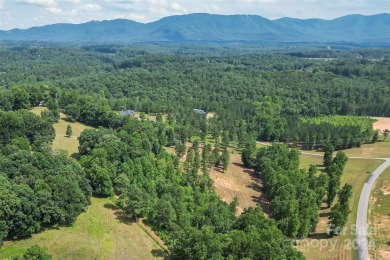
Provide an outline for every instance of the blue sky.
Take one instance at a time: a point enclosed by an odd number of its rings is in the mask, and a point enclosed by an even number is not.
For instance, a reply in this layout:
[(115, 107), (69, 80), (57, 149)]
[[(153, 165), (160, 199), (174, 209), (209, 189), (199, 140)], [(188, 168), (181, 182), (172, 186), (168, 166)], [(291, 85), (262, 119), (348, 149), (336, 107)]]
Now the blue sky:
[(154, 21), (166, 16), (194, 13), (235, 14), (251, 14), (260, 15), (270, 19), (275, 19), (283, 17), (308, 18), (317, 18), (330, 19), (349, 14), (363, 14), (368, 15), (390, 12), (390, 0), (94, 0), (0, 0), (0, 29), (27, 28), (34, 26), (57, 23), (80, 23), (92, 20), (106, 20), (118, 18), (124, 18), (142, 22)]

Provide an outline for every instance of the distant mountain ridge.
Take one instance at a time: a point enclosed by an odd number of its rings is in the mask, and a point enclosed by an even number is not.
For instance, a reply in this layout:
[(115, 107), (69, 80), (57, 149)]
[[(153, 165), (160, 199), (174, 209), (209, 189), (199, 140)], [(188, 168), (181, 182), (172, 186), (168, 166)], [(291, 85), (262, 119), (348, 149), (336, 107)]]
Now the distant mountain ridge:
[(129, 20), (122, 19), (99, 21), (92, 21), (81, 24), (55, 24), (25, 29), (15, 29), (7, 31), (0, 30), (0, 41), (25, 41), (58, 42), (122, 43), (141, 42), (222, 42), (267, 43), (317, 42), (321, 43), (334, 42), (373, 43), (390, 44), (390, 14), (385, 13), (370, 16), (356, 15), (350, 15), (330, 20), (285, 18), (270, 20), (260, 16), (252, 15), (229, 15), (193, 14), (166, 17), (157, 21), (145, 24)]

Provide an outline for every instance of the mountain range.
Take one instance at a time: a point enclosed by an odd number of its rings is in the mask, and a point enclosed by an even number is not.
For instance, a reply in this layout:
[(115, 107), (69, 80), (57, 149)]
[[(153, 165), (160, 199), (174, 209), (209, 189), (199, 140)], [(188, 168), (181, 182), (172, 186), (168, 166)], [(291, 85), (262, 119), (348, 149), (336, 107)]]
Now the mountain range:
[(321, 43), (340, 42), (390, 45), (390, 14), (385, 13), (370, 16), (356, 15), (350, 15), (330, 20), (285, 18), (270, 20), (260, 16), (252, 15), (230, 15), (192, 14), (166, 17), (152, 23), (141, 23), (124, 19), (97, 21), (92, 21), (80, 24), (55, 24), (25, 29), (14, 29), (6, 31), (0, 30), (0, 41), (28, 41), (51, 42), (110, 43), (159, 42), (171, 42), (175, 43), (188, 42), (197, 42), (220, 43), (232, 42), (255, 43), (292, 43), (296, 42), (309, 43)]

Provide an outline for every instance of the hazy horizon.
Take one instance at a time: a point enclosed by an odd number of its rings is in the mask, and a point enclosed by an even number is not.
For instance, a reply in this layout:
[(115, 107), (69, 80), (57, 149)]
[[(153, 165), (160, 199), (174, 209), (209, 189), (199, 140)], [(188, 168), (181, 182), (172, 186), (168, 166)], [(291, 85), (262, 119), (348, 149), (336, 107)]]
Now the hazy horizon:
[(143, 23), (153, 22), (168, 16), (198, 13), (206, 13), (222, 15), (258, 15), (272, 20), (287, 17), (303, 19), (317, 18), (329, 20), (339, 17), (352, 14), (371, 15), (390, 12), (390, 1), (376, 0), (344, 0), (340, 1), (332, 0), (328, 1), (312, 0), (229, 0), (225, 1), (219, 0), (176, 0), (172, 1), (166, 0), (99, 0), (95, 1), (87, 0), (19, 0), (14, 1), (6, 0), (0, 0), (0, 30), (7, 30), (18, 28), (23, 29), (50, 24), (63, 23), (72, 23), (77, 24), (95, 20), (99, 21), (123, 18)]

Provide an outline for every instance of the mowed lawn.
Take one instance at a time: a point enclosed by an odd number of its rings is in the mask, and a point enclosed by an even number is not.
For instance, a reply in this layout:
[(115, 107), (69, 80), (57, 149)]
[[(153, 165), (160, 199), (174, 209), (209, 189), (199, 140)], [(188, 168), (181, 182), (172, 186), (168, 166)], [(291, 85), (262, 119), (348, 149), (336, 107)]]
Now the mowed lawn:
[[(352, 185), (352, 197), (350, 201), (350, 206), (351, 212), (348, 218), (348, 222), (346, 225), (345, 233), (339, 236), (329, 239), (327, 235), (328, 218), (330, 209), (326, 208), (326, 204), (324, 203), (320, 212), (320, 219), (316, 229), (316, 232), (306, 239), (298, 241), (298, 249), (303, 252), (307, 259), (355, 259), (354, 243), (355, 239), (355, 235), (352, 229), (356, 222), (356, 213), (361, 190), (365, 182), (372, 172), (383, 162), (382, 160), (362, 159), (349, 159), (341, 179), (341, 185), (348, 183)], [(322, 163), (322, 157), (313, 155), (301, 154), (301, 168), (308, 168), (311, 163), (317, 165), (319, 170), (323, 170)]]
[(54, 259), (78, 259), (82, 260), (95, 259), (155, 259), (162, 255), (163, 251), (139, 226), (123, 215), (122, 211), (118, 209), (112, 201), (106, 198), (92, 198), (92, 204), (88, 207), (87, 211), (79, 216), (73, 226), (69, 227), (65, 227), (53, 228), (32, 236), (31, 238), (17, 241), (7, 241), (0, 250), (0, 259), (10, 259), (14, 256), (23, 253), (29, 247), (33, 245), (38, 245), (47, 249)]
[[(78, 153), (78, 149), (79, 143), (77, 139), (80, 135), (84, 129), (92, 128), (78, 122), (66, 122), (66, 115), (60, 112), (60, 119), (58, 123), (54, 123), (53, 126), (56, 132), (56, 136), (53, 142), (53, 150), (65, 150), (69, 152), (69, 155), (76, 154)], [(42, 111), (48, 109), (45, 107), (35, 107), (30, 111), (35, 114), (40, 115)], [(72, 136), (68, 137), (66, 135), (67, 124), (71, 125), (73, 133)]]
[(381, 174), (376, 183), (373, 191), (371, 195), (370, 208), (369, 220), (373, 231), (369, 237), (369, 241), (372, 246), (370, 249), (370, 255), (371, 259), (390, 259), (390, 167)]
[[(379, 141), (375, 143), (363, 144), (361, 147), (357, 148), (353, 148), (345, 150), (344, 151), (348, 157), (352, 157), (373, 158), (390, 158), (390, 137), (389, 135), (385, 141), (383, 141), (383, 136), (380, 136), (380, 140)], [(324, 152), (320, 151), (317, 151), (313, 150), (311, 151), (304, 151), (302, 152), (316, 154), (322, 156)]]

